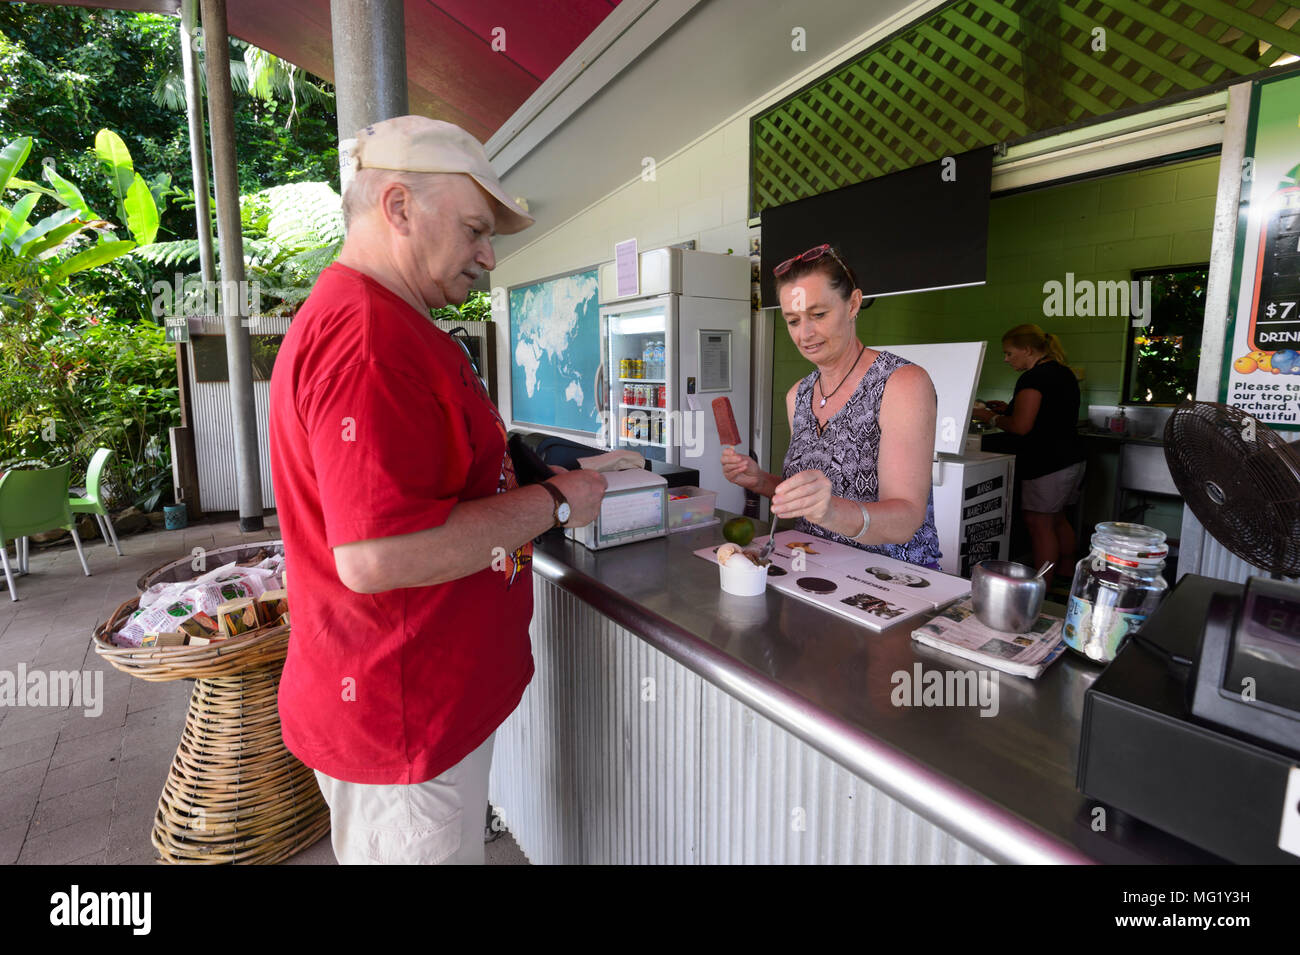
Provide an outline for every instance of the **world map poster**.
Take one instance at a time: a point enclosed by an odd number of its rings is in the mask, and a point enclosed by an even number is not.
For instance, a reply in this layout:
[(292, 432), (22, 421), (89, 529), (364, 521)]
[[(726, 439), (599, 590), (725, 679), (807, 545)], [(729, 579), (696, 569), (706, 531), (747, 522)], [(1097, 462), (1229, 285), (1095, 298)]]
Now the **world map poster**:
[(597, 410), (595, 386), (600, 360), (600, 330), (598, 300), (598, 268), (589, 269), (509, 289), (509, 326), (510, 330), (512, 417), (517, 422), (598, 434), (601, 420)]

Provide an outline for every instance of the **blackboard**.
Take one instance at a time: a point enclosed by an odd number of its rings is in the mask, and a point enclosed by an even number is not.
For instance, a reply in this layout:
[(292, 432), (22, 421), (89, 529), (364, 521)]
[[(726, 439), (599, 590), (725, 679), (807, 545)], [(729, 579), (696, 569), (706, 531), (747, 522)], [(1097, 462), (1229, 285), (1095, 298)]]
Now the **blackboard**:
[(1295, 350), (1300, 342), (1300, 188), (1292, 187), (1279, 190), (1271, 199), (1263, 239), (1263, 247), (1258, 266), (1258, 296), (1251, 314), (1248, 341), (1251, 348), (1266, 352)]
[(979, 284), (986, 282), (988, 217), (993, 147), (987, 147), (765, 210), (761, 217), (762, 307), (779, 307), (772, 271), (776, 265), (822, 243), (831, 243), (856, 273), (865, 298), (910, 292)]

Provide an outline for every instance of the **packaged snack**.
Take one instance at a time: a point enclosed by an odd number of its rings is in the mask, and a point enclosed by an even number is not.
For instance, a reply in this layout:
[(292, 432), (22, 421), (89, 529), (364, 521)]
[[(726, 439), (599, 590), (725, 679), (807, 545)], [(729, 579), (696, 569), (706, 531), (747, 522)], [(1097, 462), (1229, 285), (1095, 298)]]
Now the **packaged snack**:
[(249, 597), (225, 603), (216, 609), (216, 617), (222, 635), (228, 637), (235, 636), (255, 630), (260, 626), (254, 600)]

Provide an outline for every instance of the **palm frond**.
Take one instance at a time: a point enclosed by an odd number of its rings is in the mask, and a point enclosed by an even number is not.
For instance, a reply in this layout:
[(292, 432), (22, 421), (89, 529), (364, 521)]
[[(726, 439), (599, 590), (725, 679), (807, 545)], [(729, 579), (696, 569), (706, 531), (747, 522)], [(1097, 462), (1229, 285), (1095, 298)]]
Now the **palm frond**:
[(184, 239), (154, 243), (137, 247), (131, 254), (153, 265), (172, 267), (183, 264), (192, 264), (198, 262), (199, 248), (198, 239)]
[[(232, 89), (236, 94), (247, 95), (266, 101), (285, 101), (291, 104), (289, 122), (295, 117), (298, 103), (328, 107), (333, 105), (334, 95), (307, 78), (308, 74), (296, 66), (244, 41), (235, 41), (235, 45), (244, 50), (243, 59), (230, 60), (230, 76)], [(175, 70), (162, 74), (156, 82), (152, 95), (153, 102), (162, 108), (182, 112), (187, 105), (183, 74), (178, 65)], [(202, 96), (207, 96), (205, 71), (201, 69), (197, 73)]]

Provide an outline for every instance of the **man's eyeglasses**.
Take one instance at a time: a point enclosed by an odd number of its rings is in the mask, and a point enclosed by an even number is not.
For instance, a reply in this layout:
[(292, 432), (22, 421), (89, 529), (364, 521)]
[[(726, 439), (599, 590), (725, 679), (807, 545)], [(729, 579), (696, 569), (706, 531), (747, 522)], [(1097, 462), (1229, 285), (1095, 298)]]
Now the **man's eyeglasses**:
[(798, 262), (813, 262), (828, 254), (833, 258), (843, 271), (851, 287), (857, 286), (847, 268), (829, 244), (822, 244), (784, 261), (777, 265), (773, 271), (774, 277), (779, 278), (791, 270)]

